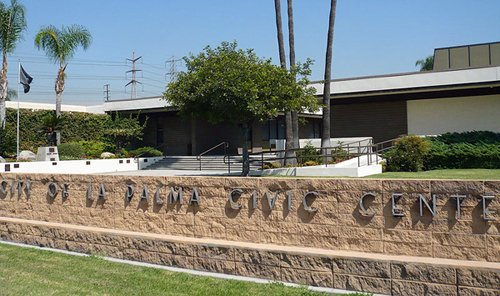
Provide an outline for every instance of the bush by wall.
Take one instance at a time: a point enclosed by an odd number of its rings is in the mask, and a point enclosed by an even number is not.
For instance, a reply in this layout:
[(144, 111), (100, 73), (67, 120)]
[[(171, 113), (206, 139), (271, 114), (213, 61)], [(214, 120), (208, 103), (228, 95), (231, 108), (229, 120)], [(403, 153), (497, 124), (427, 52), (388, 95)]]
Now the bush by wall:
[(421, 137), (413, 135), (406, 135), (395, 140), (394, 145), (384, 156), (386, 160), (386, 167), (387, 171), (402, 172), (415, 172), (424, 169), (424, 161), (426, 156), (429, 152), (430, 143)]
[(80, 145), (85, 153), (85, 155), (90, 156), (95, 158), (99, 158), (102, 153), (105, 152), (115, 152), (116, 148), (114, 144), (107, 143), (98, 141), (80, 141), (76, 144)]
[(429, 170), (432, 169), (466, 169), (473, 168), (500, 169), (500, 133), (495, 133), (487, 131), (471, 131), (473, 132), (453, 133), (448, 133), (435, 137), (429, 139), (431, 143), (431, 151), (425, 162), (425, 168)]
[(85, 156), (85, 153), (81, 146), (77, 143), (73, 142), (69, 142), (67, 143), (63, 143), (58, 146), (58, 152), (60, 157), (75, 159), (77, 159), (81, 158)]
[(136, 149), (129, 152), (130, 155), (133, 156), (141, 155), (143, 157), (158, 157), (163, 155), (164, 154), (160, 151), (151, 147), (143, 147)]

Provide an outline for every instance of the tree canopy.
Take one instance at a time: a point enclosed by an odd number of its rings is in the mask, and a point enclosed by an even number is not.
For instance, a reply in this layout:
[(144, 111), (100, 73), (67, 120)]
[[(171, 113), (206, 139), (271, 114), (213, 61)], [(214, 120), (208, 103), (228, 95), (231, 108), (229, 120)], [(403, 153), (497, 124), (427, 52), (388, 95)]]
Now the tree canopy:
[(135, 139), (142, 140), (143, 131), (147, 124), (147, 117), (145, 121), (141, 126), (138, 117), (133, 117), (132, 113), (128, 117), (122, 116), (116, 112), (111, 120), (108, 120), (107, 124), (104, 130), (104, 134), (110, 136), (115, 142), (117, 149), (117, 154), (122, 154), (122, 148), (128, 144), (131, 140)]
[[(193, 116), (206, 118), (212, 124), (226, 122), (238, 127), (245, 125), (249, 125), (256, 120), (263, 121), (277, 117), (279, 111), (314, 111), (318, 109), (317, 102), (313, 95), (314, 89), (306, 87), (309, 81), (304, 75), (296, 82), (290, 72), (272, 64), (270, 59), (262, 59), (256, 56), (252, 49), (245, 50), (237, 49), (237, 43), (224, 42), (217, 48), (206, 47), (202, 53), (183, 58), (188, 71), (179, 73), (177, 81), (169, 84), (167, 90), (164, 94), (167, 101), (173, 105), (179, 107), (181, 115), (187, 117)], [(309, 74), (309, 62), (302, 66), (301, 74)]]
[(18, 41), (22, 39), (22, 32), (27, 29), (25, 7), (16, 0), (11, 0), (11, 5), (9, 6), (0, 1), (0, 50), (2, 53), (2, 67), (0, 71), (0, 124), (2, 128), (5, 128), (5, 102), (9, 94), (8, 91), (7, 66), (7, 53), (12, 53), (16, 47)]
[[(197, 55), (192, 54), (184, 59), (188, 71), (179, 73), (177, 81), (169, 84), (167, 90), (164, 94), (167, 101), (180, 109), (180, 114), (184, 117), (198, 117), (203, 118), (213, 124), (224, 122), (240, 128), (243, 133), (242, 142), (254, 121), (264, 121), (277, 117), (279, 111), (294, 111), (301, 112), (318, 110), (318, 103), (314, 96), (314, 89), (307, 86), (309, 82), (306, 76), (310, 74), (309, 64), (313, 63), (309, 60), (297, 68), (298, 80), (289, 71), (271, 63), (270, 59), (259, 58), (251, 49), (243, 50), (237, 48), (237, 43), (224, 42), (219, 46), (215, 48), (208, 46), (203, 51)], [(244, 152), (244, 164), (245, 162), (246, 145), (242, 144)]]
[(420, 66), (420, 71), (432, 71), (433, 69), (434, 61), (434, 57), (432, 54), (425, 59), (417, 60), (415, 64), (415, 66)]
[(42, 27), (35, 37), (35, 45), (40, 50), (44, 50), (49, 58), (51, 60), (55, 63), (59, 63), (59, 69), (55, 83), (56, 99), (56, 113), (59, 117), (61, 113), (61, 96), (65, 88), (66, 68), (68, 60), (73, 57), (78, 47), (81, 46), (84, 50), (88, 49), (92, 41), (92, 37), (89, 31), (85, 27), (74, 24), (74, 25), (60, 29), (52, 25)]

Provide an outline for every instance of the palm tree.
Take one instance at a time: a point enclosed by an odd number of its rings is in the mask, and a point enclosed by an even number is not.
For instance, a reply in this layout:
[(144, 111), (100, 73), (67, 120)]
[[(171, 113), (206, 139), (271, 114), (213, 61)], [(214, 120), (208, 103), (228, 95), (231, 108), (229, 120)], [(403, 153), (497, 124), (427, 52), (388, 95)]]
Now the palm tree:
[[(290, 69), (294, 74), (294, 68), (296, 64), (295, 57), (295, 53), (294, 30), (293, 7), (292, 0), (287, 0), (288, 10), (287, 9), (288, 15), (288, 24), (290, 56)], [(291, 112), (292, 132), (293, 141), (292, 143), (293, 148), (295, 149), (299, 148), (299, 135), (298, 112)]]
[(417, 60), (415, 64), (415, 66), (420, 66), (420, 71), (432, 71), (433, 69), (434, 61), (434, 57), (435, 56), (431, 55), (424, 60)]
[[(286, 70), (286, 60), (284, 44), (283, 35), (280, 0), (275, 0), (275, 9), (276, 19), (277, 33), (279, 54), (281, 67)], [(292, 112), (285, 112), (285, 124), (286, 150), (293, 149), (293, 135), (292, 116)], [(294, 164), (296, 159), (292, 158), (296, 155), (291, 151), (286, 153), (287, 163)]]
[(329, 24), (327, 40), (327, 45), (325, 67), (324, 83), (323, 100), (323, 106), (322, 123), (322, 136), (321, 147), (331, 147), (330, 138), (330, 86), (331, 76), (332, 54), (334, 27), (336, 10), (337, 0), (331, 0), (331, 4), (329, 20)]
[(90, 32), (85, 27), (78, 25), (73, 25), (69, 27), (63, 27), (59, 29), (54, 26), (50, 25), (40, 29), (35, 38), (35, 44), (39, 50), (42, 49), (46, 52), (47, 56), (55, 63), (59, 63), (60, 68), (59, 69), (55, 83), (56, 101), (56, 116), (60, 116), (61, 112), (61, 101), (62, 93), (65, 88), (66, 69), (68, 60), (74, 56), (76, 50), (80, 45), (85, 50), (87, 50), (91, 43), (92, 39)]
[(11, 0), (11, 5), (7, 6), (2, 2), (0, 2), (0, 49), (3, 55), (3, 59), (2, 68), (0, 72), (0, 124), (4, 129), (5, 125), (5, 103), (8, 93), (7, 64), (7, 53), (13, 52), (19, 40), (22, 39), (22, 33), (27, 27), (25, 15), (25, 7), (16, 0)]

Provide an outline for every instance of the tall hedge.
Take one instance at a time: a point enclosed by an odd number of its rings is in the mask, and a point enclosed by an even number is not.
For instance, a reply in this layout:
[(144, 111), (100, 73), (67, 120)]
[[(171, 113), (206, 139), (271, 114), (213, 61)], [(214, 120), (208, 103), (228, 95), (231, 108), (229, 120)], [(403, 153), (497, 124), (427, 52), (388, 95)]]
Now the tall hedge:
[[(104, 128), (109, 119), (109, 115), (103, 114), (95, 114), (79, 112), (62, 112), (68, 119), (62, 128), (61, 141), (62, 143), (94, 140), (112, 144), (112, 139), (104, 135)], [(20, 109), (20, 150), (27, 150), (36, 151), (37, 147), (47, 146), (48, 142), (42, 126), (42, 118), (53, 111), (51, 110), (43, 110), (35, 111), (27, 109)], [(11, 109), (9, 107), (6, 111), (6, 129), (0, 129), (0, 154), (4, 155), (15, 155), (16, 151), (17, 129), (17, 109)]]
[(436, 137), (429, 138), (431, 145), (431, 153), (426, 157), (425, 166), (426, 170), (435, 169), (466, 169), (473, 168), (496, 169), (500, 169), (500, 133), (496, 133), (488, 131), (469, 131), (471, 132), (453, 133), (446, 133)]

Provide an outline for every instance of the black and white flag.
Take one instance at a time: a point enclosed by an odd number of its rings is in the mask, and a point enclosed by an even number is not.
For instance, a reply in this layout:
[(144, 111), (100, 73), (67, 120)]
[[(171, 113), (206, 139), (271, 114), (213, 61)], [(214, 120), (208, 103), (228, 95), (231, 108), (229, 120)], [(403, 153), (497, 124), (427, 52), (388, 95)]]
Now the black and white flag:
[(22, 66), (21, 64), (20, 66), (20, 74), (19, 72), (20, 78), (20, 82), (23, 86), (24, 90), (24, 93), (28, 93), (30, 89), (30, 84), (33, 80), (33, 78), (26, 72)]

